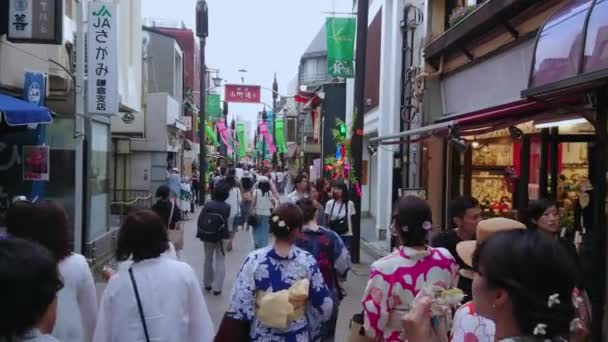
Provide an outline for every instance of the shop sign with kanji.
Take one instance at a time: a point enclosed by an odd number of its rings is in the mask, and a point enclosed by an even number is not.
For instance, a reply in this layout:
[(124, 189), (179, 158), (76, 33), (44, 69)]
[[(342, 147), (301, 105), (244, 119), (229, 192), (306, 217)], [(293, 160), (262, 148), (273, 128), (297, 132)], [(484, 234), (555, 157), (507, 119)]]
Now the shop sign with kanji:
[(62, 44), (63, 33), (63, 0), (8, 0), (9, 4), (8, 21), (8, 32), (7, 39), (12, 42), (23, 43), (50, 44)]
[(88, 2), (88, 36), (87, 41), (88, 69), (87, 92), (87, 112), (93, 114), (115, 115), (119, 112), (118, 53), (118, 18), (117, 5), (113, 3), (101, 2)]
[(252, 85), (242, 85), (227, 84), (225, 87), (225, 102), (250, 103), (260, 103), (261, 98), (260, 93), (260, 86)]

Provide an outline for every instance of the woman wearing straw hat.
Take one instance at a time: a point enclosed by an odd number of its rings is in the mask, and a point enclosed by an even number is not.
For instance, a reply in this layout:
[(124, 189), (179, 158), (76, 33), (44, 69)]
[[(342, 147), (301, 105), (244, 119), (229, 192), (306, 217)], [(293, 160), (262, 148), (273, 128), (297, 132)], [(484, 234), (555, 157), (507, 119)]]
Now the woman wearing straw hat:
[[(581, 299), (576, 294), (575, 285), (577, 280), (575, 266), (557, 241), (547, 239), (536, 232), (525, 230), (523, 224), (510, 220), (496, 218), (480, 224), (477, 230), (477, 241), (459, 243), (457, 250), (461, 258), (472, 266), (475, 273), (473, 284), (473, 302), (476, 313), (496, 323), (494, 340), (500, 342), (519, 342), (570, 341), (571, 331), (579, 330), (580, 320), (575, 317), (575, 307), (579, 305)], [(415, 303), (414, 309), (404, 316), (404, 327), (409, 342), (432, 341), (435, 335), (431, 324), (430, 309), (432, 299), (426, 298)], [(465, 341), (455, 337), (452, 341)]]

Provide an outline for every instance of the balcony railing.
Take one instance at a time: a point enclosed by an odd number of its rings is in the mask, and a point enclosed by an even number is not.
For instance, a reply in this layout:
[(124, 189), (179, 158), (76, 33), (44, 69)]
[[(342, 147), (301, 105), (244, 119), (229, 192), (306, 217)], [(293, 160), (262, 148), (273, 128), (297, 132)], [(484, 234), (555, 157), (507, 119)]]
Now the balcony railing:
[(305, 74), (300, 77), (300, 84), (305, 85), (312, 85), (321, 84), (329, 81), (329, 75), (326, 73), (319, 73), (315, 74)]

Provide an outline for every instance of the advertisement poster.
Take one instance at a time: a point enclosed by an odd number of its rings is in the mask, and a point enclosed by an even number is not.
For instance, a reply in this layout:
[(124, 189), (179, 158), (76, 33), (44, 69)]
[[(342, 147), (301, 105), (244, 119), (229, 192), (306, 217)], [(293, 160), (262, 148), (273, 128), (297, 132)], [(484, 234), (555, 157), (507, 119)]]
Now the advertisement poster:
[(28, 181), (50, 181), (49, 151), (49, 146), (23, 146), (23, 180)]

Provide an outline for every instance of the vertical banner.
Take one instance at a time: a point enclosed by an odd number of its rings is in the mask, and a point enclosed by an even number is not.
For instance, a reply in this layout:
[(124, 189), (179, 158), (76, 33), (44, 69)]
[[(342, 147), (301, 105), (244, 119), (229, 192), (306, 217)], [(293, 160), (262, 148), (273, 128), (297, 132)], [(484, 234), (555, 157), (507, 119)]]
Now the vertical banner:
[(271, 154), (275, 153), (276, 152), (276, 148), (274, 143), (273, 138), (270, 134), (268, 129), (268, 125), (267, 122), (261, 122), (259, 126), (260, 129), (260, 133), (263, 137), (266, 143), (266, 149), (265, 154), (267, 152)]
[(284, 120), (282, 119), (277, 119), (275, 123), (275, 141), (277, 145), (277, 149), (279, 153), (283, 153), (283, 154), (287, 153), (287, 148), (284, 133)]
[(206, 137), (209, 137), (206, 139), (210, 140), (215, 147), (219, 147), (219, 141), (217, 140), (217, 136), (215, 131), (212, 127), (212, 123), (207, 122), (207, 123), (205, 126)]
[(206, 111), (207, 119), (211, 121), (216, 121), (220, 120), (221, 116), (221, 107), (220, 109), (221, 98), (219, 94), (207, 94), (205, 99), (206, 101)]
[(239, 145), (239, 156), (238, 154), (239, 159), (243, 159), (246, 155), (247, 151), (246, 130), (246, 125), (243, 123), (238, 123), (236, 128), (237, 130), (236, 134)]
[(339, 77), (350, 78), (354, 77), (354, 48), (356, 28), (356, 18), (345, 18), (329, 17), (326, 22), (327, 40), (327, 48), (328, 74), (334, 77)]
[(119, 111), (119, 84), (118, 77), (119, 73), (118, 64), (118, 13), (116, 4), (105, 2), (88, 2), (88, 34), (87, 43), (88, 69), (87, 92), (87, 112), (93, 114), (116, 115)]

